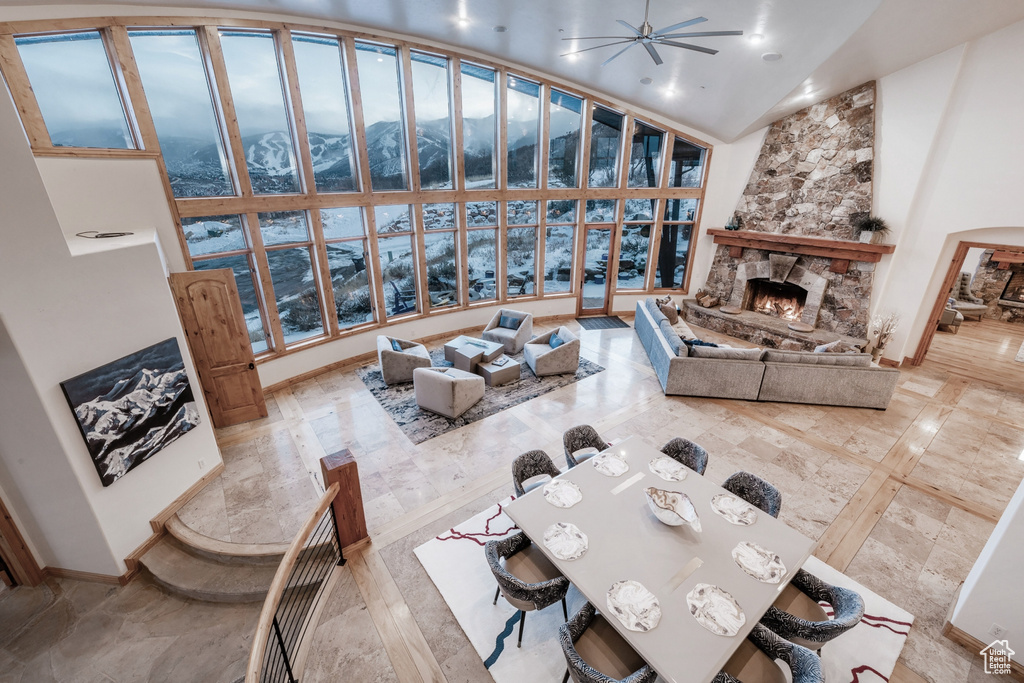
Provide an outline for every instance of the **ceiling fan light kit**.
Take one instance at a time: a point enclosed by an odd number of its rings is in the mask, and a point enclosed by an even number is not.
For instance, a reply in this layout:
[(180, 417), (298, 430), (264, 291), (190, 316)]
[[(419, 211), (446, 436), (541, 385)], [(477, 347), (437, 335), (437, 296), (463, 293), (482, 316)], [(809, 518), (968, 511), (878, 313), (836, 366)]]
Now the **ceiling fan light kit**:
[(676, 31), (707, 21), (706, 17), (699, 17), (655, 30), (648, 20), (649, 14), (650, 0), (646, 0), (644, 21), (638, 28), (621, 19), (616, 22), (629, 30), (633, 35), (629, 36), (587, 36), (561, 39), (571, 40), (615, 39), (611, 42), (566, 53), (561, 56), (568, 56), (615, 45), (626, 45), (602, 63), (602, 67), (614, 60), (636, 45), (642, 45), (657, 66), (665, 62), (654, 46), (671, 46), (712, 55), (717, 54), (717, 50), (689, 43), (677, 42), (679, 38), (690, 38), (732, 36), (742, 36), (744, 31), (713, 31), (676, 33)]

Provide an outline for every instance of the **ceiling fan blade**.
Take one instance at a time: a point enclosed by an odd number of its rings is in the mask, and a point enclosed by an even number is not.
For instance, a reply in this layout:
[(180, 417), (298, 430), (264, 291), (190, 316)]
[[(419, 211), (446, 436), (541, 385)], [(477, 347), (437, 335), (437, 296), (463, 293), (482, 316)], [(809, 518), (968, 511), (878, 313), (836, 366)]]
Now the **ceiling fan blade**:
[(703, 47), (686, 43), (680, 43), (668, 40), (662, 40), (656, 40), (657, 44), (677, 47), (691, 50), (713, 55), (718, 53), (718, 50)]
[(629, 49), (638, 43), (635, 41), (631, 41), (631, 44), (627, 46), (618, 52), (614, 55), (603, 62), (600, 66), (604, 66), (606, 65), (624, 53)]
[(563, 41), (581, 40), (594, 39), (633, 39), (632, 37), (628, 37), (620, 35), (616, 36), (594, 36), (576, 37), (562, 38)]
[(640, 30), (623, 20), (617, 20), (617, 23), (627, 28), (634, 33), (637, 37), (643, 37), (644, 35)]
[(651, 42), (644, 41), (643, 44), (645, 48), (651, 57), (657, 65), (662, 65), (663, 61)]
[(743, 35), (743, 31), (739, 30), (734, 31), (719, 31), (697, 32), (670, 34), (665, 35), (661, 34), (656, 35), (652, 34), (652, 37), (673, 39), (678, 38), (708, 37), (719, 36), (736, 36)]
[(707, 21), (706, 17), (698, 17), (693, 19), (675, 24), (657, 30), (653, 33), (662, 34), (671, 32), (675, 30)]
[(636, 42), (632, 39), (626, 39), (595, 46), (594, 46), (575, 51), (570, 52), (562, 54), (561, 56), (566, 56), (576, 54), (583, 52), (597, 49), (609, 46), (623, 43), (628, 42), (632, 43)]

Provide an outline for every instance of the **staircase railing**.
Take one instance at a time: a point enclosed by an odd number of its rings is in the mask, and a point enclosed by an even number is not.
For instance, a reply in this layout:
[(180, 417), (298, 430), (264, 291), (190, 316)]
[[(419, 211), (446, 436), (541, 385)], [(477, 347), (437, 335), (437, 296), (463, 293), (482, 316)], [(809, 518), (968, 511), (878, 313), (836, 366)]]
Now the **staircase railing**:
[(333, 503), (341, 487), (335, 482), (326, 491), (289, 546), (274, 577), (258, 621), (245, 678), (245, 683), (297, 683), (296, 660), (310, 621), (323, 594), (327, 580), (334, 568), (345, 563), (334, 511)]

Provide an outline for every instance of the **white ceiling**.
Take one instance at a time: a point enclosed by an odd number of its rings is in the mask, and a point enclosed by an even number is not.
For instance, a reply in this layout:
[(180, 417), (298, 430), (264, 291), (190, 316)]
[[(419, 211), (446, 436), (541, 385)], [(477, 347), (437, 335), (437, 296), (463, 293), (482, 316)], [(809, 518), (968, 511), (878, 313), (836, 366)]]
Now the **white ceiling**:
[[(876, 79), (952, 47), (1024, 19), (1024, 1), (1005, 0), (651, 0), (650, 21), (655, 29), (703, 15), (708, 21), (686, 30), (744, 30), (743, 37), (694, 38), (687, 41), (720, 50), (715, 56), (669, 47), (657, 48), (665, 63), (659, 67), (637, 46), (604, 68), (599, 65), (621, 46), (589, 51), (573, 59), (559, 56), (564, 52), (608, 41), (562, 41), (565, 37), (627, 34), (616, 18), (638, 26), (643, 20), (644, 0), (267, 0), (135, 0), (137, 5), (252, 10), (331, 20), (419, 37), (483, 53), (579, 84), (729, 142), (784, 115), (866, 81)], [(768, 64), (760, 56), (769, 50), (782, 53), (782, 59)], [(0, 5), (23, 6), (25, 0), (0, 0)], [(747, 36), (759, 32), (765, 39), (756, 45)], [(498, 24), (508, 28), (503, 34), (492, 30)], [(644, 76), (654, 80), (649, 86), (639, 82)], [(79, 8), (92, 2), (73, 2)]]

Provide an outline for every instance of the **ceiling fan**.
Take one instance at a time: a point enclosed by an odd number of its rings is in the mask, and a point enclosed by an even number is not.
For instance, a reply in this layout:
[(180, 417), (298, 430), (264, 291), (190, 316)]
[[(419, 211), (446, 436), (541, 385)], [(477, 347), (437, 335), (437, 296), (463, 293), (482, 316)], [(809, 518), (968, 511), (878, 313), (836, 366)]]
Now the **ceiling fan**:
[(687, 49), (712, 55), (717, 54), (717, 50), (687, 43), (676, 42), (675, 39), (684, 38), (743, 35), (743, 31), (716, 31), (673, 33), (674, 31), (707, 21), (703, 16), (654, 30), (648, 19), (650, 0), (646, 0), (645, 17), (640, 29), (620, 19), (616, 21), (631, 31), (634, 36), (597, 36), (570, 38), (562, 38), (566, 40), (616, 39), (612, 42), (563, 54), (565, 56), (576, 54), (587, 51), (624, 43), (628, 44), (602, 63), (603, 67), (636, 45), (643, 45), (657, 66), (663, 64), (663, 60), (655, 48), (655, 44)]

